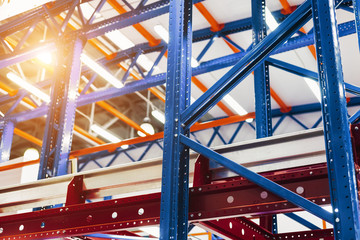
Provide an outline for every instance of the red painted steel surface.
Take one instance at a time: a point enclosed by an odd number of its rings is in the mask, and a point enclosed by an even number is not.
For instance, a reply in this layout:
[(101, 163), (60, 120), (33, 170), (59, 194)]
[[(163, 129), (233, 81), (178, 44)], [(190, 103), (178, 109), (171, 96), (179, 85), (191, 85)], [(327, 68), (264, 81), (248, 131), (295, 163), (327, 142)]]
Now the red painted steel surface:
[(250, 220), (244, 217), (238, 218), (232, 218), (217, 220), (206, 221), (199, 223), (199, 226), (204, 228), (212, 233), (224, 238), (228, 239), (247, 240), (251, 239), (262, 240), (268, 240), (272, 238), (273, 234), (266, 230)]
[[(0, 239), (7, 239), (11, 237), (17, 239), (30, 239), (66, 236), (74, 236), (123, 229), (129, 229), (137, 226), (148, 225), (155, 225), (159, 223), (160, 201), (160, 193), (151, 194), (92, 203), (71, 205), (60, 208), (50, 209), (34, 212), (0, 217)], [(205, 221), (218, 218), (234, 217), (246, 215), (256, 215), (295, 211), (300, 209), (288, 202), (270, 193), (242, 178), (238, 177), (229, 179), (206, 185), (190, 188), (189, 222)], [(264, 173), (268, 178), (295, 192), (300, 187), (304, 190), (302, 195), (318, 204), (329, 204), (329, 196), (326, 165), (317, 165), (297, 169), (285, 170), (270, 173)]]

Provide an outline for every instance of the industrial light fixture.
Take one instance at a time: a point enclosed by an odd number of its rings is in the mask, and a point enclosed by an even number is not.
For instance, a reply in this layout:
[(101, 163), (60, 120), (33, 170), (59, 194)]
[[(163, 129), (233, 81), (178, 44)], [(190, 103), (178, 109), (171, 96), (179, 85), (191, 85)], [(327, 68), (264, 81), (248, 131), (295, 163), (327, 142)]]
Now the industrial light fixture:
[(110, 133), (110, 132), (95, 124), (94, 124), (89, 128), (97, 134), (103, 137), (107, 140), (111, 142), (112, 143), (116, 143), (121, 141), (121, 139)]
[(126, 50), (127, 49), (135, 46), (135, 44), (131, 41), (124, 35), (119, 31), (118, 30), (114, 30), (116, 31), (109, 32), (104, 35), (108, 38), (116, 45), (122, 50)]
[(278, 23), (270, 11), (266, 6), (265, 8), (265, 15), (266, 23), (271, 31), (273, 31), (277, 28), (279, 24)]
[(48, 103), (50, 102), (50, 96), (44, 93), (39, 89), (35, 87), (31, 84), (26, 81), (14, 73), (12, 72), (8, 72), (7, 74), (7, 78), (16, 84), (30, 93), (38, 97), (44, 101)]
[[(169, 41), (169, 34), (168, 30), (167, 30), (161, 25), (159, 24), (154, 26), (154, 30), (160, 38), (162, 38), (167, 44)], [(199, 62), (193, 57), (191, 59), (191, 66), (194, 68), (199, 66)]]
[(49, 65), (52, 63), (52, 54), (48, 52), (44, 52), (39, 54), (38, 54), (36, 58), (42, 62), (43, 63)]
[(124, 85), (108, 71), (96, 62), (90, 58), (90, 57), (83, 53), (80, 58), (82, 62), (90, 68), (105, 80), (114, 86), (114, 87), (119, 88), (123, 87)]
[(161, 25), (159, 24), (154, 26), (154, 30), (160, 38), (162, 38), (167, 44), (169, 41), (169, 32)]
[[(142, 124), (140, 126), (145, 132), (151, 135), (153, 135), (155, 132), (154, 128), (150, 122), (150, 118), (149, 117), (145, 117)], [(137, 133), (139, 136), (144, 137), (146, 136), (143, 132), (139, 131), (137, 131)]]
[[(119, 138), (103, 128), (95, 124), (94, 124), (92, 125), (91, 125), (90, 129), (97, 134), (101, 136), (107, 140), (112, 143), (117, 143), (122, 141), (123, 140)], [(122, 145), (121, 148), (124, 149), (128, 149), (129, 146), (127, 145)]]
[[(146, 116), (143, 121), (143, 122), (140, 126), (145, 132), (151, 135), (153, 135), (155, 132), (154, 128), (151, 123), (149, 116), (150, 104), (150, 93), (149, 89), (147, 93), (146, 110)], [(137, 134), (142, 137), (144, 137), (146, 136), (143, 132), (139, 131), (137, 131)]]
[(228, 106), (239, 115), (242, 116), (242, 115), (246, 115), (248, 112), (239, 104), (229, 95), (227, 95), (223, 98), (223, 102), (224, 100)]
[[(20, 182), (23, 183), (35, 181), (37, 180), (37, 177), (39, 168), (39, 164), (32, 164), (34, 165), (24, 166), (22, 169)], [(29, 148), (24, 151), (23, 161), (25, 162), (39, 159), (40, 157), (39, 151), (37, 149), (33, 148)]]
[(247, 118), (245, 121), (249, 123), (252, 123), (254, 119), (252, 118)]
[(165, 115), (163, 113), (156, 109), (157, 110), (154, 110), (151, 112), (152, 116), (162, 123), (165, 124)]

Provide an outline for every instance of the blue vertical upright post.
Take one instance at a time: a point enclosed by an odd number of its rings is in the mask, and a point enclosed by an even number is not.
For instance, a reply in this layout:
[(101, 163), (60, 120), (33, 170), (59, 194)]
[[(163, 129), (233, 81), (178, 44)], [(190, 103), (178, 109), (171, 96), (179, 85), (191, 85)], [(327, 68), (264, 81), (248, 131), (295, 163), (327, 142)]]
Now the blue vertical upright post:
[(341, 61), (337, 28), (334, 0), (312, 0), (314, 25), (320, 86), (322, 99), (322, 110), (328, 170), (331, 197), (331, 201), (334, 213), (334, 231), (335, 239), (360, 239), (359, 210), (359, 204), (350, 136), (349, 125), (344, 88), (344, 84)]
[(0, 163), (8, 161), (10, 158), (10, 154), (12, 143), (14, 131), (14, 122), (12, 121), (6, 121), (4, 125), (0, 145)]
[[(270, 84), (268, 71), (268, 67), (265, 63), (261, 63), (254, 71), (254, 81), (255, 97), (256, 129), (256, 134), (257, 138), (267, 137), (272, 135), (271, 108)], [(252, 0), (252, 15), (253, 37), (253, 42), (254, 46), (260, 42), (266, 35), (265, 8), (265, 0)]]
[(180, 134), (189, 135), (189, 131), (183, 128), (180, 117), (181, 113), (190, 103), (191, 64), (192, 23), (192, 0), (171, 0), (169, 12), (169, 31), (170, 41), (168, 47), (168, 59), (166, 89), (166, 96), (165, 113), (166, 121), (164, 131), (164, 141), (162, 179), (161, 205), (160, 220), (160, 239), (167, 240), (172, 239), (187, 240), (188, 221), (188, 211), (189, 149), (180, 142)]
[(78, 94), (78, 88), (80, 76), (81, 66), (80, 56), (83, 48), (83, 41), (78, 38), (73, 38), (69, 39), (65, 39), (59, 44), (57, 72), (55, 74), (55, 79), (52, 86), (51, 101), (49, 108), (43, 142), (42, 150), (40, 160), (39, 179), (67, 174), (69, 153), (70, 153), (72, 141), (72, 135), (75, 119), (76, 101)]
[(352, 1), (353, 3), (354, 12), (355, 16), (355, 20), (356, 28), (358, 39), (359, 51), (360, 49), (360, 0), (354, 0)]
[[(265, 62), (258, 65), (258, 67), (254, 71), (254, 87), (255, 93), (256, 133), (256, 137), (259, 138), (267, 137), (272, 135), (271, 101), (270, 91), (270, 87), (269, 70), (268, 66)], [(253, 46), (257, 45), (267, 34), (266, 30), (265, 7), (266, 5), (265, 0), (252, 0), (252, 18), (253, 40)], [(271, 216), (264, 216), (260, 218), (260, 223), (261, 225), (274, 233), (278, 232), (277, 231), (277, 227), (276, 215)]]

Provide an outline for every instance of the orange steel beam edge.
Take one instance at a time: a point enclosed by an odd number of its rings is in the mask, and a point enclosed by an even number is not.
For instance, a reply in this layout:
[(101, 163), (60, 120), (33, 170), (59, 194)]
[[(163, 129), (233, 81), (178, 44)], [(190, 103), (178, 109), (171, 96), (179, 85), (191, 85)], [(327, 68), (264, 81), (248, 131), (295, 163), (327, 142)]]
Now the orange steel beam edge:
[(42, 145), (42, 140), (39, 139), (21, 130), (17, 128), (14, 128), (14, 134), (15, 134), (35, 144), (41, 147)]
[[(140, 23), (133, 25), (134, 28), (147, 39), (150, 45), (150, 46), (154, 46), (158, 45), (161, 41), (156, 39), (156, 38), (149, 33)], [(115, 0), (107, 0), (107, 1), (118, 13), (122, 14), (127, 12), (125, 8), (124, 8)], [(197, 78), (193, 77), (192, 76), (192, 81), (200, 90), (204, 92), (208, 90), (207, 89)], [(220, 102), (217, 105), (229, 116), (231, 116), (235, 114), (224, 104)], [(155, 96), (159, 97), (164, 103), (165, 101), (165, 97), (161, 92), (161, 99), (157, 94), (157, 93), (152, 92)], [(219, 24), (219, 26), (216, 31), (222, 30), (220, 29), (223, 28)], [(136, 79), (138, 80), (142, 77), (136, 76), (137, 77), (132, 76)], [(119, 66), (126, 71), (123, 66)], [(167, 57), (167, 51), (164, 56)], [(205, 11), (207, 11), (206, 8)]]
[[(146, 135), (150, 135), (142, 129), (139, 125), (114, 108), (109, 104), (104, 101), (99, 101), (101, 102), (96, 102), (97, 105), (101, 107), (127, 124), (132, 127), (139, 131), (140, 131)], [(107, 52), (104, 50), (105, 46), (104, 47), (100, 47), (101, 43), (96, 39), (92, 39), (88, 40), (89, 43), (95, 47), (107, 57), (111, 57), (111, 53), (112, 54), (110, 50), (107, 50)], [(69, 22), (68, 24), (71, 29), (75, 30), (78, 28)], [(63, 20), (62, 16), (58, 16), (58, 18)], [(118, 66), (122, 67), (119, 63)]]
[[(286, 14), (290, 14), (297, 8), (294, 6), (290, 6), (290, 5), (287, 0), (279, 0), (283, 8), (282, 13), (288, 15)], [(310, 45), (312, 46), (308, 46), (308, 48), (312, 54), (315, 59), (316, 59), (316, 51), (314, 45)], [(300, 28), (300, 31), (306, 34), (306, 32), (304, 28)]]
[[(157, 140), (163, 138), (163, 132), (159, 132), (149, 136), (130, 139), (124, 140), (118, 143), (114, 143), (102, 145), (84, 149), (73, 151), (70, 154), (71, 158), (75, 158), (84, 155), (101, 151), (106, 151), (113, 152), (118, 148), (124, 145), (129, 145), (147, 142)], [(199, 123), (191, 127), (190, 131), (193, 132), (211, 128), (240, 122), (250, 118), (255, 119), (255, 113), (253, 112), (247, 114), (243, 116), (236, 115), (225, 118), (207, 122), (203, 123)]]
[[(104, 144), (107, 142), (105, 142), (100, 139), (96, 137), (91, 135), (83, 129), (75, 125), (74, 126), (74, 130), (85, 137), (97, 143), (98, 144)], [(27, 133), (23, 134), (24, 132), (18, 129), (18, 130), (13, 132), (17, 135), (18, 135), (23, 138), (40, 146), (41, 146), (42, 142), (41, 143), (40, 145), (37, 143), (39, 143), (36, 139), (35, 137), (31, 138), (29, 136), (33, 137)], [(0, 88), (7, 92), (11, 96), (13, 94), (17, 92), (17, 90), (14, 90), (6, 85), (4, 83), (0, 82)], [(31, 106), (35, 108), (38, 107), (28, 98), (26, 97), (22, 100), (26, 103)]]
[[(219, 24), (205, 7), (202, 3), (196, 3), (195, 6), (209, 23), (211, 26), (211, 30), (215, 32), (221, 30), (224, 26), (223, 24)], [(270, 93), (275, 102), (280, 106), (281, 111), (285, 113), (290, 111), (292, 107), (287, 106), (284, 102), (272, 88), (270, 86)], [(227, 41), (225, 39), (225, 43), (229, 46), (232, 51), (236, 53), (240, 52), (241, 51)]]
[[(104, 46), (103, 46), (101, 42), (95, 38), (91, 39), (89, 39), (88, 42), (97, 49), (106, 57), (109, 59), (111, 59), (112, 58), (114, 53), (109, 50)], [(165, 96), (161, 91), (154, 87), (150, 88), (149, 87), (150, 93), (151, 92), (157, 97), (164, 102), (165, 102)], [(142, 79), (137, 72), (133, 70), (133, 71), (130, 72), (130, 74), (134, 79), (138, 80)], [(122, 63), (118, 63), (118, 66), (121, 68), (125, 71), (127, 71), (128, 67), (129, 66), (123, 66), (126, 64)], [(75, 30), (79, 29), (77, 27), (73, 25), (69, 22), (68, 24), (71, 29)], [(64, 20), (64, 18), (62, 18), (59, 14), (58, 18), (61, 20)]]
[[(151, 46), (155, 46), (159, 44), (160, 44), (161, 40), (157, 39), (153, 36), (139, 23), (135, 24), (132, 26), (146, 39), (147, 39), (150, 45)], [(122, 14), (127, 12), (127, 10), (120, 5), (116, 0), (107, 0), (107, 1), (118, 13)]]
[[(163, 138), (163, 132), (159, 132), (149, 136), (143, 137), (139, 137), (122, 141), (118, 143), (111, 143), (97, 146), (89, 148), (82, 149), (71, 152), (69, 158), (73, 159), (84, 155), (102, 151), (114, 152), (118, 148), (124, 145), (129, 145), (147, 142), (157, 140)], [(245, 120), (251, 118), (255, 118), (255, 113), (253, 112), (243, 116), (236, 115), (225, 118), (207, 122), (203, 123), (199, 123), (191, 127), (190, 131), (193, 132), (215, 127), (237, 123)], [(3, 169), (3, 167), (0, 167), (0, 171), (2, 171), (17, 168), (24, 166), (26, 166), (21, 164), (29, 165), (38, 163), (38, 160), (35, 160), (31, 163), (29, 162), (10, 165), (5, 166), (6, 169)]]

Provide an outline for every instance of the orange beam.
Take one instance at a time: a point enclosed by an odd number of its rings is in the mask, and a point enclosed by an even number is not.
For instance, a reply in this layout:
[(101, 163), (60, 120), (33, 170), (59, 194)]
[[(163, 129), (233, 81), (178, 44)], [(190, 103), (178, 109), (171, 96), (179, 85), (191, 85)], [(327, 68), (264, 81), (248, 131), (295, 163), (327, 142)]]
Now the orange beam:
[[(130, 145), (140, 143), (157, 140), (163, 138), (163, 132), (162, 132), (144, 137), (139, 137), (122, 141), (118, 143), (114, 143), (106, 144), (74, 151), (70, 152), (70, 158), (75, 158), (84, 155), (88, 154), (102, 151), (106, 151), (113, 152), (118, 148), (124, 145)], [(242, 116), (236, 115), (225, 118), (207, 122), (203, 123), (199, 123), (191, 127), (190, 131), (193, 132), (215, 127), (237, 123), (241, 121), (245, 121), (247, 119), (251, 118), (255, 118), (255, 112)], [(3, 171), (11, 169), (18, 168), (28, 165), (35, 164), (39, 162), (39, 160), (32, 161), (21, 163), (0, 167), (0, 171)]]
[[(308, 48), (312, 54), (315, 59), (316, 59), (316, 51), (314, 45), (310, 45), (309, 47), (308, 45)], [(301, 28), (300, 31), (304, 33), (305, 35), (306, 33), (306, 32), (304, 28)]]
[[(195, 4), (195, 5), (202, 14), (207, 21), (208, 21), (211, 26), (211, 29), (218, 29), (220, 25), (207, 10), (202, 3), (200, 3)], [(272, 97), (277, 103), (279, 105), (282, 112), (289, 112), (291, 109), (291, 107), (287, 106), (284, 101), (280, 98), (276, 92), (270, 87), (270, 93)], [(240, 52), (240, 50), (238, 49), (225, 39), (225, 43), (230, 47), (232, 51), (236, 53)], [(223, 25), (222, 26), (218, 31), (222, 29)], [(228, 36), (227, 36), (228, 38), (230, 37)]]
[(194, 5), (209, 23), (211, 26), (211, 31), (216, 32), (220, 31), (224, 26), (224, 24), (219, 24), (211, 14), (201, 2), (198, 3)]
[[(136, 24), (132, 26), (148, 40), (151, 46), (158, 45), (159, 43), (153, 41), (161, 41), (156, 39), (140, 24)], [(117, 11), (121, 14), (128, 12), (115, 0), (107, 0), (108, 3)], [(199, 4), (195, 4), (197, 8), (209, 17), (209, 21), (216, 22), (214, 18), (211, 15), (201, 3), (197, 3)], [(208, 90), (207, 89), (197, 78), (193, 77), (192, 76), (192, 81), (200, 90), (204, 92)], [(156, 96), (164, 102), (165, 102), (165, 98), (164, 94), (157, 89), (155, 88), (151, 88), (150, 91)], [(220, 101), (217, 105), (228, 115), (231, 116), (235, 114), (226, 106), (226, 105), (221, 102)], [(225, 25), (218, 24), (215, 28), (211, 29), (217, 31), (221, 30), (224, 26)], [(139, 80), (142, 78), (139, 76), (132, 76), (136, 79)], [(126, 67), (120, 66), (122, 69), (126, 71)], [(167, 57), (167, 51), (164, 56)]]
[[(152, 46), (158, 46), (156, 45), (160, 44), (161, 40), (157, 39), (148, 32), (141, 24), (138, 23), (133, 25), (133, 27), (146, 39), (147, 39), (151, 47)], [(118, 13), (122, 14), (127, 12), (125, 8), (124, 8), (115, 0), (107, 0), (107, 1)]]
[(106, 142), (94, 136), (93, 136), (83, 129), (79, 127), (76, 125), (74, 125), (74, 131), (75, 131), (89, 139), (95, 142), (100, 145), (105, 144), (106, 144)]
[[(74, 130), (85, 137), (86, 137), (99, 144), (104, 144), (107, 143), (98, 138), (89, 134), (88, 132), (81, 128), (76, 125), (74, 125)], [(42, 145), (42, 142), (40, 143), (41, 140), (34, 137), (18, 129), (16, 132), (14, 129), (14, 133), (27, 140), (36, 144), (40, 146)], [(9, 95), (13, 94), (17, 92), (17, 90), (13, 90), (13, 89), (9, 87), (5, 84), (1, 82), (0, 83), (0, 88), (9, 93)], [(38, 107), (28, 98), (26, 97), (22, 100), (26, 103), (35, 108)]]
[(104, 101), (100, 101), (96, 103), (98, 105), (106, 110), (110, 113), (117, 117), (121, 120), (123, 121), (130, 126), (137, 130), (142, 132), (143, 133), (147, 135), (150, 135), (142, 129), (139, 125), (123, 114), (117, 110), (109, 104)]
[(295, 9), (291, 7), (287, 0), (279, 0), (279, 2), (280, 2), (282, 6), (284, 11), (281, 13), (285, 14), (289, 14), (293, 12), (294, 10)]
[[(206, 92), (208, 90), (206, 86), (199, 80), (195, 77), (192, 77), (192, 81), (201, 91)], [(235, 115), (225, 104), (220, 101), (216, 104), (229, 116), (231, 116)]]
[(17, 128), (14, 128), (14, 134), (15, 134), (35, 144), (41, 147), (42, 145), (42, 140), (39, 139), (21, 130)]
[[(163, 132), (159, 132), (149, 136), (144, 137), (140, 137), (126, 140), (124, 140), (118, 143), (114, 143), (83, 149), (71, 152), (70, 155), (73, 159), (74, 158), (84, 155), (101, 151), (107, 151), (111, 152), (124, 145), (130, 145), (152, 141), (157, 140), (163, 138)], [(255, 112), (249, 113), (243, 116), (236, 115), (225, 118), (207, 122), (203, 123), (198, 123), (191, 127), (190, 131), (193, 132), (202, 130), (215, 127), (226, 125), (239, 122), (251, 118), (255, 119)]]
[(3, 171), (10, 170), (23, 167), (26, 166), (27, 166), (39, 163), (41, 161), (38, 159), (36, 160), (27, 161), (23, 162), (15, 163), (4, 166), (0, 166), (0, 172)]

